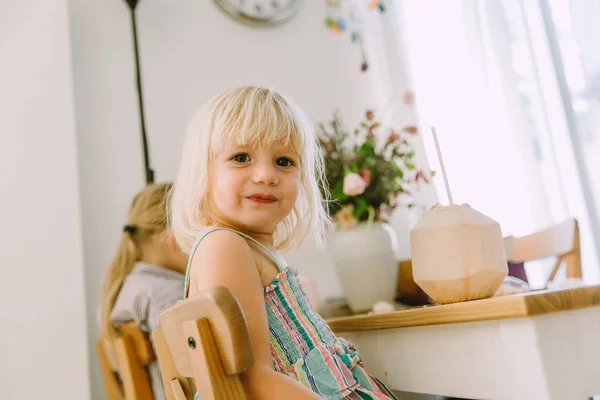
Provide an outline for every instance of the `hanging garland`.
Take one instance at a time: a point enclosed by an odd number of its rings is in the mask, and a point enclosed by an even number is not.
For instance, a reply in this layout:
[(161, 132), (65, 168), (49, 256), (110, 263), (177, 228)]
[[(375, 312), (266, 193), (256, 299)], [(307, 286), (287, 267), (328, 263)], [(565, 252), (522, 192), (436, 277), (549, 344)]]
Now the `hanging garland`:
[[(356, 4), (353, 0), (326, 0), (327, 8), (327, 16), (325, 21), (327, 28), (336, 34), (340, 34), (346, 31), (350, 33), (351, 42), (359, 46), (361, 60), (360, 71), (365, 72), (368, 68), (368, 61), (364, 45), (363, 32)], [(368, 10), (376, 10), (383, 14), (386, 10), (386, 8), (384, 0), (368, 0)], [(365, 0), (356, 0), (360, 2)]]

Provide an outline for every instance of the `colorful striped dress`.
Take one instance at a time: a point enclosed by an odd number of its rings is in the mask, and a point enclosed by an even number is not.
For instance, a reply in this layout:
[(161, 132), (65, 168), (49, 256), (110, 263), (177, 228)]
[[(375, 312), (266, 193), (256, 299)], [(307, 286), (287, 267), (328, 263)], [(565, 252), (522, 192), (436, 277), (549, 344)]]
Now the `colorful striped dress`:
[(270, 349), (275, 370), (296, 380), (324, 398), (331, 400), (347, 399), (352, 400), (387, 400), (396, 398), (382, 382), (368, 374), (357, 351), (348, 341), (335, 336), (321, 316), (312, 307), (305, 291), (300, 282), (297, 271), (291, 267), (283, 267), (267, 248), (252, 238), (240, 232), (224, 228), (212, 228), (200, 234), (191, 251), (186, 276), (185, 294), (188, 292), (190, 265), (197, 246), (206, 235), (215, 230), (224, 229), (232, 231), (255, 243), (265, 250), (272, 258), (280, 272), (271, 284), (263, 289), (270, 335)]

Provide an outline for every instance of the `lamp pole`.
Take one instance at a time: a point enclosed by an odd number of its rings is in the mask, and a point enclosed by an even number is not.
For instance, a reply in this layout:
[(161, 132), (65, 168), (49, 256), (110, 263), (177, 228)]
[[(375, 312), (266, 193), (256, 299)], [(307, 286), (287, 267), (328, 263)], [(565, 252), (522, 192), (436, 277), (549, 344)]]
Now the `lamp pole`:
[(130, 10), (134, 46), (136, 73), (136, 79), (138, 99), (143, 151), (144, 161), (144, 168), (146, 184), (154, 183), (154, 172), (150, 165), (149, 149), (146, 131), (144, 108), (142, 89), (141, 75), (139, 57), (139, 52), (137, 28), (136, 15), (135, 11), (140, 0), (124, 0), (127, 4)]

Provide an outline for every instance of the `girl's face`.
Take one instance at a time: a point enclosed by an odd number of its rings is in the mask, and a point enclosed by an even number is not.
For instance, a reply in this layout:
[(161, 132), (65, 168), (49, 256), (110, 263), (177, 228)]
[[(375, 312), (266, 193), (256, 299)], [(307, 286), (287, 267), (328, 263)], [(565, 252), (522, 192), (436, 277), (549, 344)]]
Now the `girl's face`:
[(222, 224), (240, 229), (247, 232), (261, 234), (273, 234), (278, 223), (292, 211), (297, 199), (300, 183), (300, 156), (282, 142), (275, 142), (271, 147), (230, 146), (223, 149), (212, 161), (209, 166), (209, 203), (215, 220)]

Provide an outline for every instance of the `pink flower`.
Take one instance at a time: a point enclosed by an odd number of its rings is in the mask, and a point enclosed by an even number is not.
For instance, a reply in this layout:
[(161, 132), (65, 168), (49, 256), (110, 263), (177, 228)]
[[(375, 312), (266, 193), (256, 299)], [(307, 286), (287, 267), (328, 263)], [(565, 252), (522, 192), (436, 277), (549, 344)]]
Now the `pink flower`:
[(408, 126), (403, 129), (403, 130), (409, 133), (414, 135), (418, 133), (418, 128), (415, 126)]
[(355, 173), (349, 173), (344, 177), (343, 186), (343, 193), (348, 196), (356, 196), (362, 194), (365, 190), (367, 186), (365, 181), (359, 174)]
[(374, 130), (380, 126), (380, 123), (376, 122), (372, 124), (368, 127), (367, 137), (368, 136), (372, 138), (375, 138), (375, 134)]
[(388, 138), (388, 143), (391, 144), (392, 144), (400, 140), (400, 135), (394, 132), (392, 132)]
[[(426, 183), (430, 183), (430, 181), (427, 176), (423, 170), (418, 170), (415, 176), (415, 182), (418, 182), (419, 180), (420, 179), (424, 181)], [(431, 171), (431, 177), (435, 176), (435, 171)]]
[(421, 177), (422, 179), (422, 171), (418, 170), (420, 171), (417, 171), (414, 177), (414, 181), (417, 182), (418, 182)]
[(365, 169), (364, 169), (360, 171), (359, 174), (363, 179), (365, 182), (367, 188), (370, 185), (371, 175), (371, 173), (369, 170)]

